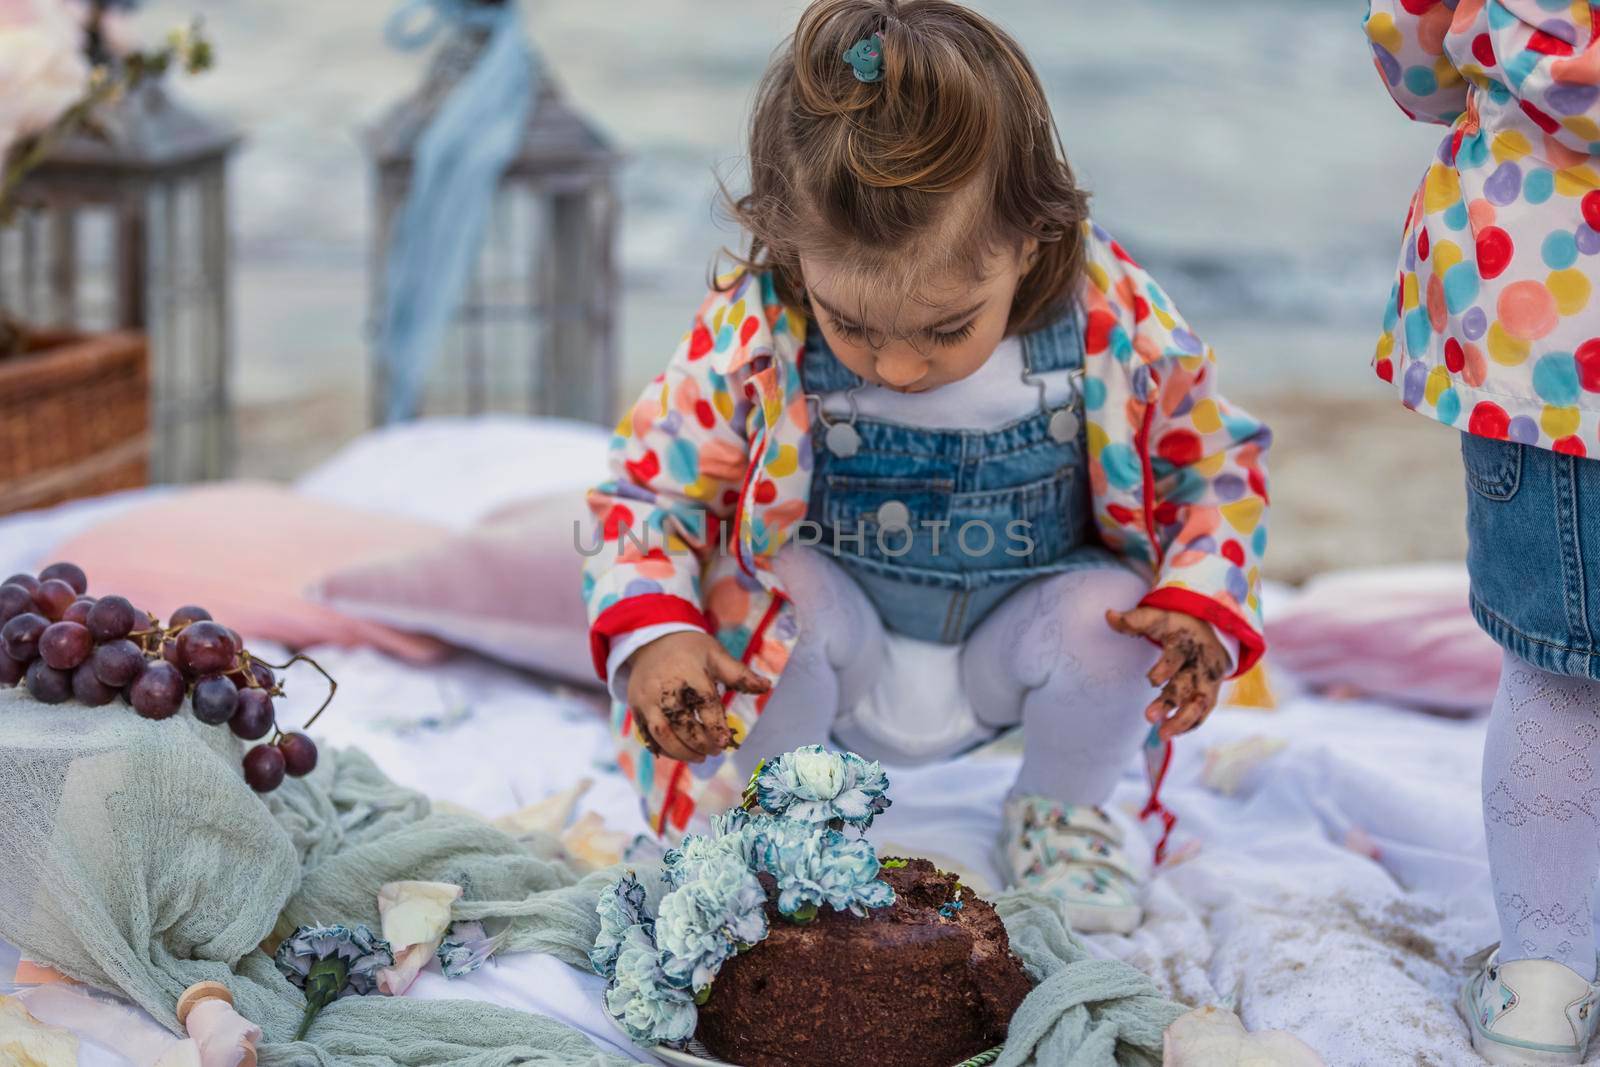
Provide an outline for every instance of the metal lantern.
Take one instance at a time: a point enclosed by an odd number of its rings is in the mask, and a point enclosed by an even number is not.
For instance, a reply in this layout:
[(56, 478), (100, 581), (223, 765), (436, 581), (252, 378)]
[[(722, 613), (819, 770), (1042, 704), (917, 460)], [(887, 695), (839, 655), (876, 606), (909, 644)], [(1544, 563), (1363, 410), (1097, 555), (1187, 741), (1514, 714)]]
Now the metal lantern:
[[(611, 424), (617, 383), (615, 325), (617, 199), (613, 179), (620, 157), (590, 123), (567, 103), (548, 71), (534, 81), (533, 98), (516, 153), (500, 177), (485, 236), (440, 353), (432, 363), (416, 414), (478, 414), (490, 411), (521, 411)], [(371, 267), (373, 323), (381, 321), (385, 298), (385, 256), (410, 190), (418, 141), (450, 93), (476, 62), (487, 38), (483, 32), (464, 27), (441, 46), (420, 89), (394, 106), (369, 133), (367, 144), (373, 161), (375, 210)], [(372, 351), (372, 420), (379, 424), (391, 416), (391, 383), (376, 339)]]
[(233, 462), (234, 432), (228, 377), (231, 342), (226, 164), (239, 138), (231, 128), (176, 101), (156, 79), (140, 86), (99, 117), (100, 132), (68, 138), (21, 184), (15, 221), (0, 232), (0, 302), (31, 325), (75, 330), (134, 329), (148, 333), (151, 355), (151, 479), (165, 483), (223, 477)]

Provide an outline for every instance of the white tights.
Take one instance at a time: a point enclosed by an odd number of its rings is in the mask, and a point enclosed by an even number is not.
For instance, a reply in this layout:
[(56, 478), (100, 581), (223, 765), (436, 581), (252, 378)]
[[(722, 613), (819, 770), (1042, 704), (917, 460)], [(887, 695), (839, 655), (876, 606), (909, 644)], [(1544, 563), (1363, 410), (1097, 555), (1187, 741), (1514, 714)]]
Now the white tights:
[[(1013, 794), (1041, 795), (1072, 804), (1103, 804), (1149, 728), (1141, 713), (1155, 694), (1144, 677), (1159, 654), (1149, 642), (1114, 633), (1104, 621), (1107, 608), (1130, 609), (1148, 591), (1144, 580), (1120, 567), (1081, 569), (1039, 578), (1018, 589), (978, 624), (959, 652), (959, 685), (983, 731), (991, 734), (1020, 723), (1024, 738), (1024, 760)], [(745, 772), (762, 756), (829, 740), (842, 713), (859, 707), (892, 660), (883, 624), (865, 593), (829, 555), (792, 545), (779, 554), (774, 565), (797, 608), (799, 639), (775, 690), (736, 759)], [(903, 751), (871, 750), (870, 730), (853, 730), (848, 740), (864, 756), (902, 762), (918, 758)]]
[(1563, 963), (1587, 979), (1595, 977), (1596, 947), (1592, 916), (1592, 894), (1600, 856), (1600, 682), (1547, 673), (1506, 652), (1487, 733), (1482, 776), (1483, 803), (1490, 867), (1502, 937), (1500, 960), (1548, 959)]

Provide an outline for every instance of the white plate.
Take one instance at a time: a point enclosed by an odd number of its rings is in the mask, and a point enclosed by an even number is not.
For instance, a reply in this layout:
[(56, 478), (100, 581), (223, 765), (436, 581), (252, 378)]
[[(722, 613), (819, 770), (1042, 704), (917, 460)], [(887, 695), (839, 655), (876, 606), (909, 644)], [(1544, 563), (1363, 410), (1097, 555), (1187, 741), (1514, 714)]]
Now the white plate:
[(734, 1067), (725, 1061), (718, 1059), (697, 1040), (690, 1039), (688, 1052), (662, 1046), (651, 1049), (652, 1053), (666, 1062), (681, 1067)]
[[(691, 1038), (688, 1043), (689, 1050), (685, 1051), (661, 1045), (652, 1046), (648, 1048), (649, 1053), (676, 1067), (737, 1067), (717, 1058), (697, 1039)], [(608, 1013), (607, 1017), (618, 1032), (628, 1041), (626, 1033)]]

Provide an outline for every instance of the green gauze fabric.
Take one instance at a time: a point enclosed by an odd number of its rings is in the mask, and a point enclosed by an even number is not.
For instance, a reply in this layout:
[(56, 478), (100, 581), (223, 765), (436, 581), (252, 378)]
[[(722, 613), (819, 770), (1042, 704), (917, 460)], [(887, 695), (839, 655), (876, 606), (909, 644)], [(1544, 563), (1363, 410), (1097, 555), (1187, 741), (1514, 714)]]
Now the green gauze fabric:
[(232, 990), (238, 1011), (264, 1028), (260, 1064), (330, 1067), (488, 1067), (505, 1064), (606, 1067), (632, 1062), (600, 1052), (578, 1030), (540, 1016), (472, 1001), (429, 1001), (377, 996), (343, 998), (321, 1012), (306, 1042), (290, 1042), (305, 1001), (258, 947), (278, 923), (364, 923), (378, 930), (376, 892), (384, 882), (402, 879), (446, 880), (467, 887), (462, 917), (510, 918), (509, 948), (548, 951), (580, 967), (598, 926), (592, 905), (606, 876), (578, 879), (545, 843), (523, 843), (474, 819), (431, 814), (426, 798), (390, 783), (359, 751), (324, 752), (317, 771), (262, 798), (243, 785), (239, 761), (245, 747), (228, 730), (200, 725), (186, 713), (161, 722), (147, 721), (124, 707), (41, 706), (20, 690), (0, 690), (0, 934), (31, 957), (100, 988), (120, 992), (176, 1031), (175, 1000), (192, 982), (218, 979)]
[[(557, 859), (554, 841), (517, 840), (475, 819), (431, 813), (427, 798), (391, 783), (359, 750), (324, 751), (317, 771), (262, 798), (242, 784), (239, 760), (246, 747), (227, 730), (200, 725), (186, 713), (158, 723), (142, 719), (125, 707), (41, 706), (20, 690), (0, 690), (0, 934), (33, 958), (102, 989), (120, 992), (177, 1032), (174, 1003), (192, 982), (217, 979), (231, 988), (239, 1012), (263, 1027), (262, 1067), (500, 1067), (613, 1067), (631, 1062), (600, 1051), (577, 1030), (542, 1016), (476, 1002), (351, 996), (324, 1008), (304, 1042), (290, 1042), (305, 1002), (258, 946), (271, 932), (311, 923), (365, 923), (378, 930), (377, 893), (382, 883), (405, 879), (450, 881), (467, 889), (454, 914), (508, 929), (503, 951), (542, 951), (583, 970), (599, 924), (592, 905), (614, 871), (579, 877)], [(1148, 978), (1121, 962), (1091, 959), (1046, 900), (1007, 893), (996, 902), (1018, 954), (1038, 985), (1017, 1013), (1000, 1067), (1159, 1064), (1162, 1030), (1185, 1009), (1161, 998)]]
[(1036, 985), (1012, 1019), (1005, 1048), (994, 1067), (1158, 1067), (1162, 1061), (1163, 1031), (1189, 1008), (1164, 998), (1150, 978), (1122, 961), (1093, 958), (1083, 944), (1070, 934), (1057, 909), (1047, 899), (1020, 891), (1002, 893), (994, 903), (1005, 924), (1013, 948)]

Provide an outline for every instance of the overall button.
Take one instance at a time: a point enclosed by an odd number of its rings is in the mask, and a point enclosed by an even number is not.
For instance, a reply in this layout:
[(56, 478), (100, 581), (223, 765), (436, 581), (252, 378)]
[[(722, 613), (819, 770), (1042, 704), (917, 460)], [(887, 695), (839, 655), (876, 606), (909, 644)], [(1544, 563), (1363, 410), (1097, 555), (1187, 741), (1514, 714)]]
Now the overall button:
[(892, 529), (910, 526), (910, 512), (905, 503), (897, 500), (891, 500), (880, 506), (876, 513), (876, 518), (880, 527), (887, 529)]
[(851, 458), (858, 452), (860, 445), (860, 438), (858, 433), (850, 423), (840, 422), (828, 426), (824, 438), (825, 445), (832, 454), (840, 458)]
[(1058, 443), (1066, 443), (1076, 438), (1080, 427), (1080, 422), (1075, 410), (1071, 408), (1063, 408), (1053, 413), (1048, 424), (1048, 432), (1050, 437)]

